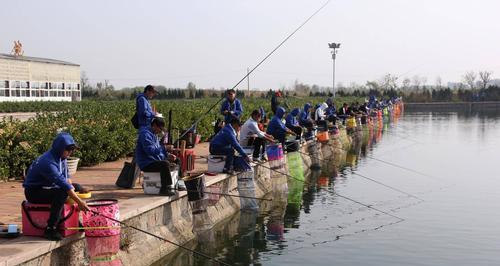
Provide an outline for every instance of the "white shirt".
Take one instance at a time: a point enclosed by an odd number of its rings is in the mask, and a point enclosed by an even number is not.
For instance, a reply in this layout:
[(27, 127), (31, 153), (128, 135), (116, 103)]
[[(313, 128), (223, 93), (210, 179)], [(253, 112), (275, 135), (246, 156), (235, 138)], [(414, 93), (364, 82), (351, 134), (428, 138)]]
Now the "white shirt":
[(258, 127), (258, 123), (254, 120), (250, 117), (243, 125), (241, 128), (240, 133), (240, 139), (239, 141), (240, 145), (244, 146), (248, 146), (248, 141), (250, 137), (254, 137), (256, 136), (262, 138), (266, 137), (265, 136), (265, 132), (261, 131)]

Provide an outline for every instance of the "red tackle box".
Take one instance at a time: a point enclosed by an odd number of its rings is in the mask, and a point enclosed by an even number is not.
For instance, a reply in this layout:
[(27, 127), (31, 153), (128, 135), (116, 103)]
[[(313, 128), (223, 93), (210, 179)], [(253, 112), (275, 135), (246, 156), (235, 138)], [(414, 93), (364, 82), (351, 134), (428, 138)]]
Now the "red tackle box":
[[(22, 203), (22, 223), (23, 235), (30, 236), (43, 236), (45, 231), (50, 213), (50, 204), (35, 204), (24, 201)], [(63, 237), (78, 233), (78, 230), (69, 230), (65, 228), (79, 227), (79, 211), (77, 203), (73, 204), (65, 204), (62, 213), (62, 217), (59, 225), (59, 229)]]
[(182, 165), (182, 172), (185, 173), (186, 171), (190, 171), (194, 170), (195, 166), (195, 154), (193, 149), (185, 149), (183, 155), (181, 155), (180, 149), (174, 149), (173, 154), (180, 158)]

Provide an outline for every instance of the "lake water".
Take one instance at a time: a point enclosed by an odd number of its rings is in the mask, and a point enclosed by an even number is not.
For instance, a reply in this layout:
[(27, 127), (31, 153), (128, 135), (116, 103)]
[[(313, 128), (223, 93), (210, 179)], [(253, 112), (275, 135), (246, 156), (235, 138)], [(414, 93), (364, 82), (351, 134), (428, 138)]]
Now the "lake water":
[[(306, 184), (288, 181), (288, 194), (274, 195), (277, 200), (263, 205), (258, 213), (240, 212), (211, 230), (198, 233), (198, 241), (193, 241), (189, 246), (233, 265), (487, 265), (500, 265), (500, 215), (496, 213), (500, 206), (500, 181), (498, 171), (500, 164), (500, 114), (418, 113), (405, 113), (398, 121), (386, 124), (380, 132), (374, 132), (373, 137), (358, 145), (341, 160), (337, 169), (326, 167), (321, 171), (312, 173)], [(177, 251), (154, 265), (211, 265), (210, 261), (183, 251)], [(368, 177), (423, 199), (422, 201), (363, 178), (355, 174)], [(344, 196), (404, 219), (400, 220), (348, 200)]]

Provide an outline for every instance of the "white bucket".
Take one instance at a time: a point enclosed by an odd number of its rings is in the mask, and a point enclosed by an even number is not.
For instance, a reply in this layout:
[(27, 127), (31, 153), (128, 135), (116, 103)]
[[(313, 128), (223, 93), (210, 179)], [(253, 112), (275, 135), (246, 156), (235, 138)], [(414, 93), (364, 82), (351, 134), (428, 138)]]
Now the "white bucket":
[(209, 155), (209, 158), (207, 159), (208, 163), (208, 172), (217, 173), (222, 173), (223, 171), (226, 158), (226, 156), (220, 155)]
[[(143, 179), (143, 185), (144, 193), (150, 195), (158, 195), (160, 191), (161, 185), (161, 177), (159, 172), (144, 172)], [(177, 183), (178, 177), (178, 170), (176, 169), (173, 171), (171, 171), (172, 183), (171, 188), (174, 188), (176, 183)]]
[(68, 173), (71, 175), (75, 174), (77, 170), (78, 165), (80, 158), (73, 157), (69, 157), (67, 160)]

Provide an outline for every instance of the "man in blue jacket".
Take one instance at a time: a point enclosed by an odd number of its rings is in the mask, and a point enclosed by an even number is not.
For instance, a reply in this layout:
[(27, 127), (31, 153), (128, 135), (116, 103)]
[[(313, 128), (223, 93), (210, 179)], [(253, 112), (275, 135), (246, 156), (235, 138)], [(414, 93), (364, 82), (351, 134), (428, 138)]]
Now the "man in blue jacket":
[(149, 127), (140, 127), (135, 153), (135, 158), (138, 165), (141, 170), (147, 172), (160, 172), (161, 184), (160, 191), (160, 195), (172, 196), (176, 193), (171, 189), (172, 181), (170, 171), (169, 160), (172, 162), (176, 160), (176, 156), (167, 152), (165, 146), (161, 145), (157, 135), (164, 131), (165, 123), (162, 118), (154, 117)]
[(154, 86), (148, 84), (144, 89), (144, 93), (140, 93), (136, 98), (136, 108), (138, 120), (139, 128), (145, 127), (149, 127), (151, 124), (151, 122), (157, 113), (157, 112), (153, 111), (149, 100), (153, 98), (157, 93)]
[(62, 235), (58, 232), (58, 226), (60, 221), (63, 208), (68, 196), (76, 202), (82, 211), (90, 211), (85, 202), (80, 199), (75, 193), (75, 188), (72, 184), (68, 171), (66, 159), (70, 156), (77, 147), (76, 143), (71, 135), (67, 133), (59, 133), (53, 141), (51, 149), (36, 159), (31, 165), (29, 169), (23, 185), (25, 189), (25, 196), (29, 203), (44, 204), (51, 204), (50, 213), (44, 235), (48, 239), (57, 241), (62, 239)]
[(226, 159), (223, 171), (223, 173), (234, 174), (233, 168), (234, 156), (234, 150), (237, 150), (240, 155), (246, 160), (244, 161), (250, 162), (250, 158), (245, 152), (239, 143), (237, 139), (237, 134), (239, 131), (241, 125), (239, 119), (233, 118), (230, 122), (223, 127), (212, 140), (210, 143), (209, 150), (210, 154), (215, 155), (222, 155), (226, 156)]
[(294, 108), (286, 117), (285, 122), (286, 120), (285, 126), (292, 131), (297, 135), (296, 139), (299, 140), (300, 140), (302, 132), (302, 128), (299, 124), (299, 122), (297, 118), (299, 114), (300, 110), (299, 108)]
[(271, 135), (283, 145), (285, 145), (285, 138), (287, 133), (294, 135), (295, 135), (295, 133), (286, 127), (282, 120), (284, 116), (286, 111), (283, 107), (278, 107), (276, 111), (276, 115), (272, 118), (270, 122), (266, 133), (270, 134)]
[(314, 123), (311, 117), (310, 110), (312, 106), (310, 103), (306, 103), (304, 106), (303, 110), (300, 112), (299, 119), (299, 124), (303, 127), (308, 128), (308, 129), (313, 127)]
[(222, 103), (221, 107), (220, 112), (224, 117), (224, 120), (225, 124), (229, 124), (231, 120), (235, 118), (239, 120), (241, 117), (243, 113), (243, 108), (241, 102), (237, 99), (236, 98), (236, 93), (234, 89), (231, 89), (226, 92), (226, 100)]

